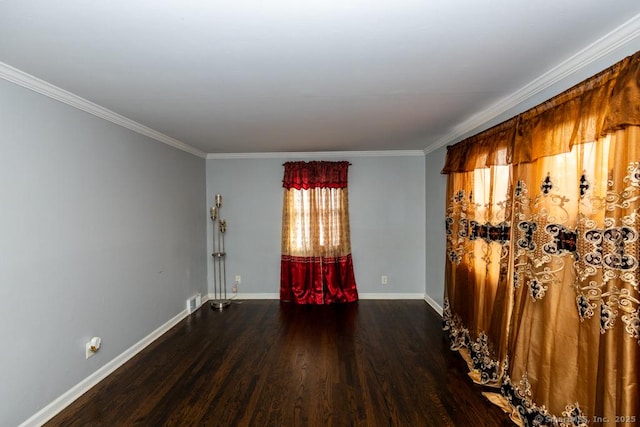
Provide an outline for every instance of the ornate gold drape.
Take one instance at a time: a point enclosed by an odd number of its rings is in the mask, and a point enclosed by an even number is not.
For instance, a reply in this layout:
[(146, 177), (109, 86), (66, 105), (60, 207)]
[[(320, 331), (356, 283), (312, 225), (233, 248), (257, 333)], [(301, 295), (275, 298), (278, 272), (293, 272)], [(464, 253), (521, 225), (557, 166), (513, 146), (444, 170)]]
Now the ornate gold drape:
[(640, 241), (640, 51), (558, 96), (498, 126), (448, 148), (444, 173), (448, 173), (447, 230), (447, 255), (444, 320), (452, 347), (466, 355), (475, 381), (500, 388), (492, 399), (505, 405), (521, 425), (634, 425), (640, 421), (640, 400), (638, 386), (640, 362), (639, 274)]

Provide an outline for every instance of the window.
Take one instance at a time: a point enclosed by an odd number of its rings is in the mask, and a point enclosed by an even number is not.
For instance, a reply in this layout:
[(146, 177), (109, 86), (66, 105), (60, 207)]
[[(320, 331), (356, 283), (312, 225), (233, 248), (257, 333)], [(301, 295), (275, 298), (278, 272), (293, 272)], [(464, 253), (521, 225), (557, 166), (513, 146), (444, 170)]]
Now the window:
[(357, 294), (351, 256), (347, 180), (348, 162), (287, 162), (285, 166), (282, 233), (281, 290), (281, 299), (301, 303), (323, 304), (333, 302), (347, 302), (357, 300)]

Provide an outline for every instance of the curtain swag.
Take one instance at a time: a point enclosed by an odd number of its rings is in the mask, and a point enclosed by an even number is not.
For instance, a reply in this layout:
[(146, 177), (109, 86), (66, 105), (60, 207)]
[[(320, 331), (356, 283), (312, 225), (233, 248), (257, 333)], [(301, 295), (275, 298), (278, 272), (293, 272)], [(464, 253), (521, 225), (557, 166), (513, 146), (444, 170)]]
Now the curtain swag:
[(557, 96), (517, 116), (483, 132), (448, 147), (445, 165), (441, 173), (461, 172), (494, 165), (518, 164), (534, 161), (541, 157), (570, 152), (573, 146), (592, 141), (626, 127), (640, 125), (640, 51)]

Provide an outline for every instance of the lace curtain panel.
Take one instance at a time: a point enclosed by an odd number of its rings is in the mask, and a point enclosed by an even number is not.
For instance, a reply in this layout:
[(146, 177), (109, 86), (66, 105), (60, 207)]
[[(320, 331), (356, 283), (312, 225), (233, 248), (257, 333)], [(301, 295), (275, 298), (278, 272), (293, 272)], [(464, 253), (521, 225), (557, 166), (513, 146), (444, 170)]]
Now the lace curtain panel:
[(443, 172), (448, 174), (446, 230), (447, 242), (444, 324), (453, 349), (464, 353), (475, 381), (496, 388), (490, 398), (512, 413), (512, 418), (520, 425), (578, 426), (599, 424), (634, 425), (640, 421), (640, 402), (638, 384), (640, 377), (639, 261), (640, 248), (640, 53), (635, 54), (566, 92), (498, 126), (449, 148)]

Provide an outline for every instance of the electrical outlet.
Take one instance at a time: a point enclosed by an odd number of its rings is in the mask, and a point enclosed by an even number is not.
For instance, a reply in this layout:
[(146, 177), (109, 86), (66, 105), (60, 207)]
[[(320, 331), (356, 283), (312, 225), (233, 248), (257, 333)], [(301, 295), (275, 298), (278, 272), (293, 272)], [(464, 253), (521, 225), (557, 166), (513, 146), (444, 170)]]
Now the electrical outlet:
[(387, 285), (388, 283), (388, 276), (386, 275), (382, 275), (381, 278), (381, 284), (383, 285)]
[(87, 359), (94, 356), (95, 355), (95, 351), (92, 351), (90, 342), (87, 342), (85, 346), (85, 355), (86, 359)]
[(241, 284), (241, 275), (236, 275), (235, 278), (235, 284)]
[(238, 290), (237, 284), (234, 283), (232, 287), (232, 292), (235, 294), (237, 294)]
[(99, 349), (101, 344), (101, 338), (99, 337), (92, 337), (90, 341), (85, 344), (85, 358), (87, 359), (94, 356)]

